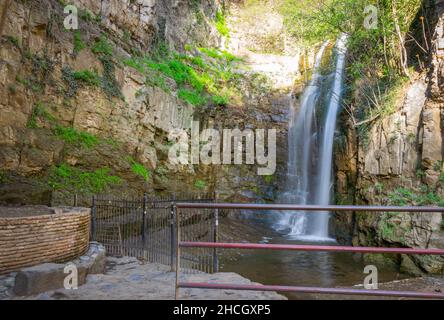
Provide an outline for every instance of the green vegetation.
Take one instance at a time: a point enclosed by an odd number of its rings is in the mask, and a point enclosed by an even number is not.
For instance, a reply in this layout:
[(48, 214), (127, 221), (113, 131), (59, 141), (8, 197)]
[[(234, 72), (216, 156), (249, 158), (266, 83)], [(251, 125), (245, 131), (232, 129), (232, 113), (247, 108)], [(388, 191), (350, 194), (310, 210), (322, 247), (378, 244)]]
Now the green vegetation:
[(86, 48), (86, 44), (82, 40), (80, 31), (76, 30), (73, 35), (74, 54), (77, 54)]
[(5, 36), (5, 37), (7, 41), (11, 43), (13, 45), (18, 48), (20, 47), (19, 41), (16, 37), (8, 35)]
[[(135, 57), (123, 61), (124, 64), (135, 69), (146, 76), (148, 84), (157, 86), (168, 92), (167, 78), (173, 80), (176, 84), (178, 88), (177, 94), (179, 98), (195, 106), (202, 106), (210, 102), (217, 106), (225, 106), (234, 101), (241, 95), (236, 87), (236, 81), (240, 77), (233, 72), (234, 63), (242, 60), (227, 52), (211, 48), (198, 48), (197, 55), (180, 54), (173, 52), (169, 52), (165, 47), (161, 46), (151, 56)], [(188, 51), (192, 50), (191, 46), (187, 46)]]
[(87, 9), (82, 9), (84, 10), (79, 10), (79, 15), (80, 19), (84, 20), (86, 22), (99, 22), (101, 21), (101, 17), (99, 16), (95, 16), (91, 11)]
[(150, 171), (141, 164), (135, 161), (132, 157), (128, 157), (128, 161), (130, 162), (131, 166), (131, 171), (136, 175), (142, 178), (144, 182), (148, 182), (151, 174)]
[(106, 56), (111, 57), (113, 54), (113, 48), (104, 35), (101, 35), (101, 36), (98, 41), (95, 42), (91, 48), (91, 51), (95, 54), (101, 56)]
[(6, 174), (3, 170), (0, 170), (0, 184), (4, 184), (8, 182), (8, 178)]
[(195, 106), (202, 106), (206, 104), (207, 100), (202, 96), (200, 94), (198, 91), (193, 91), (185, 89), (180, 89), (178, 92), (178, 97), (183, 100)]
[(122, 181), (120, 177), (110, 174), (111, 170), (106, 167), (97, 169), (91, 172), (70, 166), (67, 164), (60, 164), (62, 165), (52, 167), (49, 174), (48, 185), (52, 190), (68, 191), (83, 194), (95, 194), (104, 192), (112, 186), (119, 185)]
[(229, 37), (230, 36), (230, 32), (226, 22), (226, 18), (223, 12), (221, 11), (217, 11), (216, 16), (216, 27), (218, 31), (221, 35), (225, 37)]
[(122, 93), (115, 76), (115, 66), (113, 60), (113, 48), (111, 43), (106, 39), (105, 35), (101, 35), (98, 41), (95, 42), (91, 48), (92, 52), (97, 55), (102, 64), (104, 72), (101, 78), (101, 86), (104, 92), (105, 92), (109, 99), (116, 98), (124, 99)]
[(31, 64), (31, 72), (27, 74), (25, 79), (19, 75), (16, 76), (16, 81), (20, 84), (31, 90), (35, 93), (43, 93), (44, 89), (48, 83), (51, 79), (51, 74), (54, 69), (54, 61), (49, 58), (46, 52), (42, 55), (33, 54), (28, 51), (23, 51), (23, 57), (24, 61)]
[(94, 71), (86, 70), (82, 70), (80, 71), (76, 71), (72, 73), (73, 78), (86, 84), (92, 86), (99, 86), (100, 84), (100, 78), (98, 74)]
[(378, 232), (383, 239), (389, 239), (395, 235), (395, 232), (397, 228), (397, 225), (390, 221), (388, 216), (384, 215), (380, 220), (378, 226)]
[(69, 67), (66, 66), (62, 68), (62, 80), (66, 83), (67, 87), (65, 91), (65, 96), (69, 98), (70, 98), (74, 97), (77, 93), (78, 87), (79, 87), (78, 82), (75, 78), (74, 75), (74, 71)]
[(102, 80), (100, 76), (94, 71), (86, 70), (74, 71), (69, 67), (62, 67), (62, 80), (66, 83), (67, 87), (65, 94), (68, 97), (74, 97), (77, 93), (78, 87), (82, 84), (90, 86), (99, 86), (102, 84)]
[[(344, 103), (350, 108), (349, 112), (352, 116), (356, 126), (364, 126), (386, 115), (396, 111), (398, 102), (412, 73), (412, 67), (417, 67), (421, 64), (418, 59), (409, 57), (407, 46), (416, 43), (421, 44), (424, 40), (422, 36), (415, 38), (411, 30), (413, 24), (419, 23), (418, 28), (422, 28), (421, 23), (414, 20), (417, 14), (425, 9), (421, 7), (422, 0), (407, 0), (403, 1), (395, 0), (378, 1), (356, 0), (329, 0), (321, 1), (303, 0), (299, 1), (285, 0), (278, 0), (279, 11), (284, 15), (287, 28), (293, 36), (308, 47), (321, 43), (328, 39), (331, 41), (337, 39), (341, 33), (347, 33), (349, 50), (347, 72), (349, 89), (357, 94)], [(365, 23), (371, 22), (368, 5), (374, 5), (377, 10), (377, 28), (365, 27)]]
[(45, 105), (41, 102), (37, 102), (34, 106), (30, 119), (29, 119), (27, 124), (27, 128), (33, 129), (37, 129), (38, 128), (37, 121), (39, 118), (53, 122), (55, 119), (47, 110)]
[(206, 188), (206, 182), (202, 180), (199, 180), (199, 179), (195, 181), (194, 185), (197, 189), (202, 190)]
[(78, 146), (78, 147), (91, 148), (99, 144), (100, 140), (95, 136), (91, 134), (86, 132), (82, 132), (72, 128), (63, 127), (57, 124), (53, 131), (56, 136), (67, 143), (69, 143)]
[(268, 184), (270, 184), (274, 182), (275, 178), (275, 176), (273, 175), (268, 175), (264, 177), (265, 182)]
[(444, 206), (444, 199), (437, 195), (435, 191), (430, 189), (426, 186), (424, 186), (418, 191), (406, 188), (398, 188), (392, 192), (388, 194), (389, 204), (399, 206), (405, 206), (409, 205), (424, 206), (431, 205)]

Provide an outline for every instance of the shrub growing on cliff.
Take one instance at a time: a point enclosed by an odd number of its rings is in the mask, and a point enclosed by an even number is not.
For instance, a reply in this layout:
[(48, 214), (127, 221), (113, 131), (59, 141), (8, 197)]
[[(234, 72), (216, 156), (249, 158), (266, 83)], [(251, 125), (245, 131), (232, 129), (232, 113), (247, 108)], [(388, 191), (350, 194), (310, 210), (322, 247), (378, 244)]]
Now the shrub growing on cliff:
[(29, 119), (27, 124), (27, 128), (34, 129), (38, 128), (37, 121), (40, 118), (44, 120), (48, 120), (48, 121), (52, 122), (55, 120), (54, 116), (50, 114), (47, 110), (45, 105), (41, 102), (37, 102), (34, 106), (30, 119)]
[(132, 157), (128, 157), (128, 161), (130, 162), (131, 166), (131, 171), (136, 175), (142, 178), (144, 182), (148, 182), (150, 177), (150, 171), (141, 164), (135, 161)]
[(185, 89), (180, 89), (178, 93), (178, 97), (183, 100), (195, 106), (202, 106), (206, 104), (207, 100), (198, 93), (198, 92)]
[(122, 181), (120, 177), (110, 174), (111, 170), (106, 167), (97, 169), (93, 171), (87, 171), (64, 164), (52, 167), (49, 174), (48, 183), (49, 187), (54, 190), (67, 191), (82, 194), (93, 194), (102, 193), (111, 187), (120, 184)]
[(57, 124), (54, 130), (53, 130), (55, 135), (59, 137), (62, 140), (66, 142), (80, 147), (91, 148), (95, 146), (99, 143), (99, 139), (95, 136), (89, 133), (79, 131), (73, 128), (63, 127)]
[(216, 14), (216, 27), (220, 34), (225, 37), (229, 37), (230, 33), (228, 26), (226, 22), (226, 18), (223, 12), (219, 10)]
[(74, 79), (82, 82), (88, 85), (93, 86), (99, 86), (100, 84), (100, 78), (98, 74), (94, 71), (86, 70), (80, 70), (82, 71), (77, 71), (72, 74)]
[(80, 31), (76, 30), (73, 35), (74, 54), (77, 54), (86, 48), (86, 44), (82, 40)]
[(388, 194), (389, 204), (399, 206), (413, 205), (424, 206), (431, 205), (444, 206), (444, 199), (438, 195), (435, 191), (424, 185), (419, 191), (411, 189), (405, 188), (398, 188)]
[(206, 182), (202, 180), (196, 180), (194, 184), (194, 185), (197, 189), (202, 190), (206, 188)]
[[(150, 56), (134, 57), (122, 61), (125, 65), (129, 66), (146, 75), (147, 79), (147, 83), (160, 87), (165, 91), (170, 92), (167, 89), (166, 78), (172, 79), (177, 84), (178, 90), (177, 94), (180, 99), (196, 106), (201, 106), (206, 104), (211, 99), (214, 104), (224, 106), (233, 101), (238, 101), (237, 96), (239, 96), (238, 89), (234, 86), (239, 77), (233, 71), (233, 63), (242, 60), (227, 52), (212, 48), (197, 48), (197, 55), (181, 54), (169, 51), (165, 48), (161, 46), (161, 48)], [(188, 51), (191, 51), (188, 45)]]

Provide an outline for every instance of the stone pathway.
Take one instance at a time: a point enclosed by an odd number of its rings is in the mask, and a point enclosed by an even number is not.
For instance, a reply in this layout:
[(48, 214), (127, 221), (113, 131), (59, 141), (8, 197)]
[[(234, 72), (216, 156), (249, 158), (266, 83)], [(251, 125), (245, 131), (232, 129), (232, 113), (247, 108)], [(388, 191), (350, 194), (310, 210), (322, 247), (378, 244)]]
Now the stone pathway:
[[(116, 300), (157, 300), (174, 299), (174, 291), (175, 273), (170, 272), (170, 267), (157, 264), (143, 264), (135, 258), (116, 258), (108, 257), (106, 274), (89, 275), (86, 284), (75, 290), (68, 290), (62, 289), (43, 293), (35, 296), (23, 297), (10, 297), (10, 299), (55, 300), (103, 300), (107, 299)], [(239, 300), (243, 299), (250, 300), (285, 300), (284, 296), (271, 292), (193, 289), (181, 289), (181, 299), (221, 300), (219, 299)], [(250, 281), (234, 273), (224, 273), (212, 274), (197, 273), (183, 275), (181, 280), (199, 282), (210, 282), (244, 284), (250, 284)]]

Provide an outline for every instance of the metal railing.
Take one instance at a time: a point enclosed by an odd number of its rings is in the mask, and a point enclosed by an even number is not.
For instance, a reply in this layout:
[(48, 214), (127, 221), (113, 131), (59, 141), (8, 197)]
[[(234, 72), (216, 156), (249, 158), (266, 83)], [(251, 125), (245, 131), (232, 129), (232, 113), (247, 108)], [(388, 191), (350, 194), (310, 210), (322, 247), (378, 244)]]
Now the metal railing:
[[(128, 196), (96, 195), (89, 198), (81, 199), (75, 195), (74, 203), (75, 207), (80, 199), (84, 205), (91, 206), (91, 239), (102, 243), (106, 248), (108, 255), (117, 256), (129, 256), (150, 262), (169, 265), (174, 272), (175, 265), (176, 247), (175, 202), (197, 203), (202, 202), (208, 203), (214, 201), (216, 197), (215, 193), (205, 194), (207, 193), (187, 194), (172, 194), (164, 197), (152, 197), (147, 194)], [(182, 228), (186, 232), (187, 240), (200, 241), (212, 241), (217, 238), (217, 228), (214, 222), (217, 216), (217, 208), (199, 215), (195, 213), (186, 216)], [(182, 257), (187, 269), (191, 271), (200, 271), (210, 273), (218, 271), (217, 257), (213, 253), (214, 249), (200, 249), (187, 256)]]
[(218, 243), (216, 238), (213, 242), (203, 242), (183, 241), (181, 237), (181, 213), (183, 209), (236, 209), (273, 211), (307, 211), (312, 213), (329, 211), (344, 212), (371, 212), (375, 213), (388, 212), (419, 213), (444, 213), (444, 208), (439, 207), (408, 207), (358, 206), (325, 206), (303, 205), (275, 205), (253, 204), (203, 203), (177, 203), (175, 207), (176, 213), (176, 284), (175, 298), (179, 299), (179, 288), (212, 289), (235, 290), (268, 291), (303, 293), (332, 294), (346, 295), (400, 297), (411, 298), (444, 299), (444, 293), (426, 292), (372, 290), (337, 288), (329, 288), (275, 285), (247, 285), (212, 283), (180, 282), (181, 256), (181, 248), (211, 248), (215, 250), (220, 249), (253, 249), (276, 250), (307, 251), (377, 253), (402, 254), (433, 255), (444, 255), (444, 249), (391, 248), (313, 245), (264, 244), (240, 243)]

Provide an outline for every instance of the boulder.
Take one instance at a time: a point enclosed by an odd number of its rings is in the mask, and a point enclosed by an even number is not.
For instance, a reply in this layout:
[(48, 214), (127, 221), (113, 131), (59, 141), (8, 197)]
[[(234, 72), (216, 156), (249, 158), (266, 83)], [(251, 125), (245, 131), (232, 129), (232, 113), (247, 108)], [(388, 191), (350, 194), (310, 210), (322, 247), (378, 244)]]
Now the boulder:
[[(47, 263), (32, 267), (23, 269), (15, 277), (14, 293), (19, 296), (25, 296), (37, 294), (47, 291), (62, 288), (64, 285), (64, 279), (69, 275), (64, 272), (65, 265), (63, 264)], [(86, 277), (86, 268), (78, 268), (78, 285), (84, 284)]]
[[(52, 290), (63, 288), (65, 278), (70, 274), (65, 272), (65, 268), (68, 264), (45, 263), (40, 265), (23, 269), (16, 274), (13, 290), (16, 295), (21, 296), (26, 296), (33, 295)], [(96, 242), (91, 242), (88, 252), (83, 256), (69, 263), (69, 264), (73, 264), (77, 267), (78, 275), (78, 286), (85, 284), (87, 275), (90, 274), (99, 274), (104, 272), (106, 260), (106, 252), (104, 246)]]

